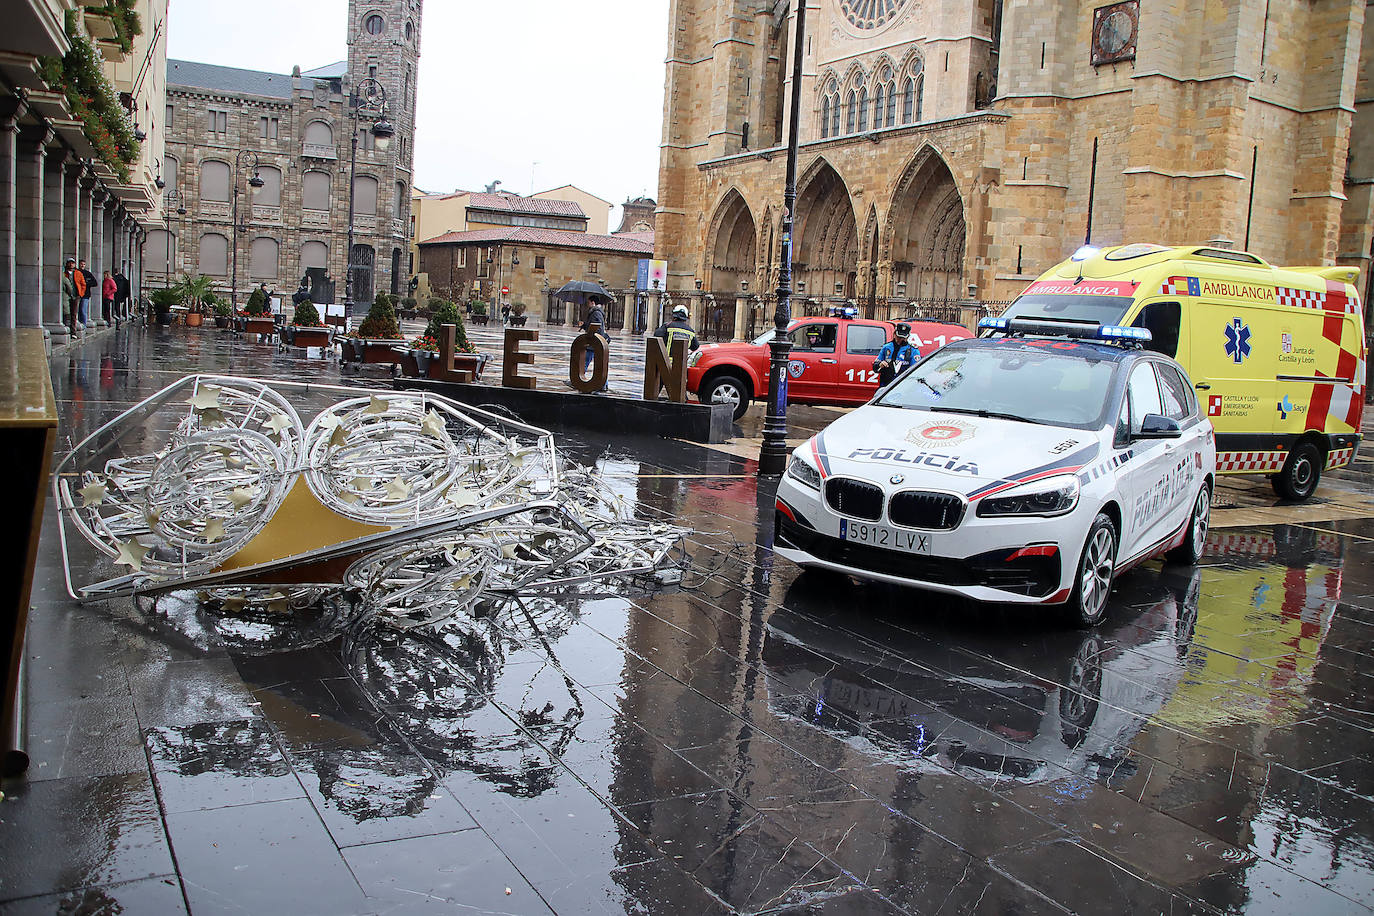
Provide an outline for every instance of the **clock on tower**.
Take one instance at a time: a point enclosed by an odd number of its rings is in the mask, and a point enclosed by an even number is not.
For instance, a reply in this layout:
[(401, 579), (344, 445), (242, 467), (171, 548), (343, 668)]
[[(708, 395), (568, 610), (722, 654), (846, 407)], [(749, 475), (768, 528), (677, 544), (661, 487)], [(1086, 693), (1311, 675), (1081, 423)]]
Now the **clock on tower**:
[(1094, 66), (1135, 59), (1136, 54), (1139, 20), (1139, 0), (1125, 0), (1120, 2), (1097, 8), (1094, 12), (1091, 53), (1091, 61)]

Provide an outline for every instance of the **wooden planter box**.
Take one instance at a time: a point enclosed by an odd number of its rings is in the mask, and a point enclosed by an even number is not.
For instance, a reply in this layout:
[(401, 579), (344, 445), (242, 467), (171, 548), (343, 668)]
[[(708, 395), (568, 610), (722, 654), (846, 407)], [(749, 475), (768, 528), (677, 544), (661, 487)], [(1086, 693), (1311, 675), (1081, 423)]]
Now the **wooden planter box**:
[(393, 340), (344, 337), (340, 339), (342, 362), (357, 364), (379, 363), (396, 364), (402, 360), (397, 351), (399, 341)]
[(255, 334), (270, 337), (274, 335), (276, 330), (274, 320), (270, 317), (251, 317), (242, 319), (242, 332), (246, 334)]
[(286, 342), (291, 346), (304, 348), (315, 347), (330, 347), (332, 331), (328, 328), (292, 326), (285, 328)]

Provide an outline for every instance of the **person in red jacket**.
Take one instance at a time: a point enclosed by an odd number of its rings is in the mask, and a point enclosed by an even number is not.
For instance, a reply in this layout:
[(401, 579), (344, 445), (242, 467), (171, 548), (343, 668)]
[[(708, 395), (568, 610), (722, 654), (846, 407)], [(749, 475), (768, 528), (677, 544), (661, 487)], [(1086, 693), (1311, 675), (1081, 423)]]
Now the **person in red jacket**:
[(112, 276), (110, 270), (106, 269), (103, 273), (102, 288), (102, 316), (107, 325), (114, 325), (114, 303), (118, 290), (118, 285)]

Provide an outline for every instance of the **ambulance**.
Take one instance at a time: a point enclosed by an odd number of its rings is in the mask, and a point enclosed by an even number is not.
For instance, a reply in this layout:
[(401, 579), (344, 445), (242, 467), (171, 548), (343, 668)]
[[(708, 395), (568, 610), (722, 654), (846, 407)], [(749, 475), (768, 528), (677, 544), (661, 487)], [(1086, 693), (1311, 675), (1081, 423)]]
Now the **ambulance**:
[(1285, 499), (1305, 500), (1315, 492), (1322, 471), (1350, 465), (1360, 441), (1366, 354), (1362, 307), (1354, 286), (1359, 270), (1347, 266), (1278, 268), (1247, 252), (1209, 247), (1134, 244), (1103, 249), (1086, 247), (1036, 280), (1009, 307), (1004, 317), (1142, 327), (1152, 332), (1150, 347), (1183, 364), (1216, 431), (1218, 474), (1268, 474), (1276, 494)]

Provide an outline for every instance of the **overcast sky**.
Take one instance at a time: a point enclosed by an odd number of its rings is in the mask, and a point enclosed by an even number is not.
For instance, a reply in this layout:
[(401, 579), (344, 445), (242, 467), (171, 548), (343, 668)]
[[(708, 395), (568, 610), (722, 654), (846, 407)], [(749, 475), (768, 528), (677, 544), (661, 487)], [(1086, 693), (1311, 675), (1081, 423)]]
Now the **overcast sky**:
[[(562, 0), (500, 0), (481, 4), (472, 0), (430, 0), (423, 12), (414, 184), (427, 191), (477, 189), (499, 178), (502, 189), (525, 193), (572, 183), (615, 204), (643, 194), (656, 198), (662, 114), (668, 0), (597, 0), (593, 3)], [(294, 64), (306, 70), (346, 58), (347, 0), (170, 0), (169, 57), (288, 74)]]

